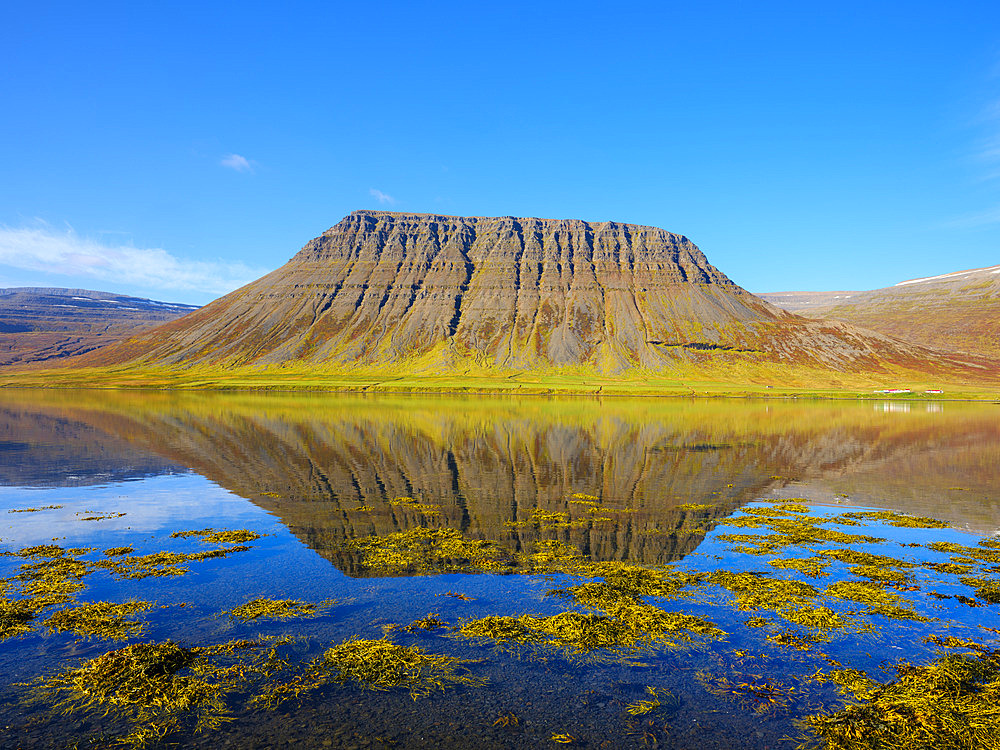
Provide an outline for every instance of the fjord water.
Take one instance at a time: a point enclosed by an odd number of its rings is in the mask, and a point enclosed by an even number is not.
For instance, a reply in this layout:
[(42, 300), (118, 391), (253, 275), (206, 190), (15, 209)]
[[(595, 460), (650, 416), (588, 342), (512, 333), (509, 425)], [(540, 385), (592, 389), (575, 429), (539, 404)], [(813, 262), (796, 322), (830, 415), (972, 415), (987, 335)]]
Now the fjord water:
[[(565, 743), (579, 747), (796, 747), (802, 733), (794, 720), (841, 705), (834, 687), (804, 679), (829, 658), (878, 676), (879, 666), (902, 658), (926, 664), (935, 653), (921, 638), (949, 630), (994, 643), (998, 604), (977, 600), (972, 589), (941, 568), (950, 559), (927, 543), (974, 545), (1000, 528), (1000, 405), (941, 402), (827, 402), (649, 399), (419, 397), (36, 391), (0, 392), (0, 534), (8, 598), (16, 598), (24, 548), (54, 544), (95, 562), (105, 549), (130, 546), (136, 555), (213, 549), (197, 538), (171, 534), (202, 529), (245, 529), (260, 535), (246, 550), (190, 563), (186, 574), (128, 580), (93, 571), (73, 602), (145, 600), (158, 604), (143, 614), (146, 632), (121, 642), (49, 632), (39, 623), (66, 602), (40, 613), (29, 631), (0, 642), (3, 747), (104, 746), (131, 730), (115, 713), (52, 714), (50, 704), (25, 702), (32, 682), (131, 643), (173, 641), (187, 648), (270, 635), (295, 635), (287, 660), (307, 661), (349, 638), (381, 639), (470, 661), (467, 670), (485, 686), (456, 686), (415, 700), (403, 689), (372, 691), (352, 682), (331, 685), (273, 709), (248, 708), (245, 695), (226, 696), (232, 721), (200, 734), (182, 721), (165, 741), (188, 747), (538, 747)], [(768, 611), (738, 608), (722, 588), (706, 586), (693, 597), (643, 601), (710, 621), (724, 635), (645, 646), (625, 658), (613, 649), (498, 648), (444, 627), (397, 629), (431, 613), (451, 627), (489, 616), (554, 615), (582, 607), (550, 592), (580, 583), (572, 569), (490, 572), (446, 560), (436, 567), (374, 556), (362, 542), (444, 530), (528, 557), (556, 541), (588, 563), (677, 568), (694, 574), (725, 570), (795, 580), (798, 572), (769, 564), (824, 549), (822, 541), (755, 554), (724, 538), (747, 513), (793, 500), (815, 518), (874, 508), (942, 519), (948, 529), (896, 527), (873, 519), (852, 520), (843, 531), (880, 538), (847, 547), (909, 561), (904, 583), (887, 581), (924, 620), (869, 616), (870, 626), (791, 648), (776, 628), (746, 628), (747, 620)], [(337, 602), (311, 618), (241, 622), (219, 614), (257, 598)], [(645, 713), (627, 710), (651, 695), (658, 690), (662, 704)], [(817, 588), (853, 575), (837, 562)], [(725, 688), (742, 682), (759, 687), (754, 696)]]

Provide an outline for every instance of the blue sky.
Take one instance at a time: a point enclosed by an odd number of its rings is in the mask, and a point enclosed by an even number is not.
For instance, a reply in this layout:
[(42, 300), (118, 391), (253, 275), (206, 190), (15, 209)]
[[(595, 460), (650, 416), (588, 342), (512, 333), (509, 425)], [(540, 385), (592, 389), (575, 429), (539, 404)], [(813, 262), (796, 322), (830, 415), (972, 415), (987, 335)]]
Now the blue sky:
[(359, 207), (465, 215), (513, 215), (651, 224), (686, 235), (723, 271), (750, 291), (877, 288), (908, 278), (1000, 264), (1000, 5), (988, 2), (862, 2), (555, 3), (49, 3), (8, 3), (0, 34), (0, 286), (73, 286), (201, 304), (284, 263), (306, 242)]

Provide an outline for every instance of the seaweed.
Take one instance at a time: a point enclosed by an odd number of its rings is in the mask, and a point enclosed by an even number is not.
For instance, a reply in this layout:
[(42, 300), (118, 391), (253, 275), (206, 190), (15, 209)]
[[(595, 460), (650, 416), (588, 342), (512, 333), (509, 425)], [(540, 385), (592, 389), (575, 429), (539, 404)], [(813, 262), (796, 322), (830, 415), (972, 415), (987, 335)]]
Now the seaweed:
[(181, 538), (200, 537), (201, 542), (215, 544), (233, 544), (252, 541), (262, 538), (263, 535), (245, 529), (237, 530), (218, 530), (211, 528), (183, 531), (171, 533), (170, 538)]
[(213, 532), (202, 537), (201, 541), (205, 543), (216, 544), (235, 544), (252, 541), (262, 538), (261, 534), (244, 529), (240, 530), (228, 530)]
[(354, 637), (330, 648), (319, 658), (311, 662), (292, 679), (275, 684), (252, 701), (256, 704), (271, 707), (291, 699), (298, 699), (305, 694), (332, 683), (344, 684), (353, 683), (362, 688), (382, 691), (399, 688), (407, 690), (413, 699), (427, 696), (434, 692), (462, 686), (477, 687), (485, 684), (485, 680), (471, 674), (466, 665), (474, 662), (443, 655), (429, 654), (417, 647), (405, 647), (384, 639), (376, 640), (361, 639)]
[(572, 744), (576, 743), (578, 738), (576, 736), (566, 733), (552, 733), (550, 737), (550, 741), (560, 744)]
[(666, 689), (647, 686), (646, 691), (651, 697), (648, 699), (642, 699), (626, 705), (626, 711), (633, 716), (649, 714), (652, 711), (665, 705), (672, 707), (676, 706), (677, 700), (673, 693)]
[[(519, 529), (532, 528), (544, 531), (549, 531), (562, 529), (581, 528), (589, 527), (594, 522), (600, 520), (608, 521), (612, 519), (590, 519), (571, 521), (568, 513), (560, 512), (548, 512), (538, 508), (533, 508), (527, 520), (505, 522), (504, 527), (512, 529)], [(597, 505), (587, 509), (590, 514), (598, 510)]]
[(177, 531), (170, 534), (170, 538), (180, 538), (185, 539), (193, 537), (201, 537), (215, 532), (216, 530), (212, 528), (204, 528), (206, 529)]
[(32, 631), (31, 623), (37, 615), (38, 610), (25, 600), (11, 600), (4, 597), (0, 599), (0, 641)]
[(127, 513), (123, 512), (108, 512), (106, 513), (99, 513), (95, 515), (87, 516), (77, 519), (81, 521), (96, 521), (112, 519), (124, 517)]
[(141, 635), (145, 629), (145, 622), (127, 619), (132, 615), (145, 611), (153, 607), (153, 603), (133, 599), (120, 604), (108, 602), (94, 602), (62, 609), (54, 613), (43, 622), (49, 633), (72, 632), (84, 638), (94, 637), (109, 640), (124, 640)]
[(169, 640), (161, 643), (140, 643), (113, 650), (48, 677), (42, 677), (30, 684), (31, 702), (49, 705), (53, 711), (68, 714), (110, 715), (125, 724), (127, 733), (114, 739), (117, 744), (139, 748), (147, 746), (192, 723), (195, 732), (216, 729), (232, 718), (227, 697), (238, 691), (245, 691), (251, 679), (270, 677), (284, 666), (276, 655), (276, 647), (288, 639), (237, 640), (206, 647), (183, 647)]
[(757, 535), (745, 534), (720, 534), (718, 538), (724, 541), (744, 543), (737, 551), (755, 554), (768, 554), (791, 546), (820, 545), (828, 543), (847, 545), (851, 544), (885, 542), (884, 538), (867, 535), (850, 534), (834, 529), (824, 528), (824, 524), (837, 523), (831, 519), (807, 517), (796, 515), (797, 511), (782, 510), (778, 506), (774, 508), (743, 508), (744, 515), (726, 520), (726, 525), (738, 528), (769, 529), (774, 533)]
[(412, 634), (421, 631), (428, 631), (448, 627), (448, 623), (439, 619), (436, 613), (429, 613), (423, 617), (415, 620), (407, 625), (391, 624), (384, 627), (385, 634), (397, 631), (407, 632)]
[(11, 509), (6, 512), (11, 513), (20, 513), (39, 512), (43, 510), (56, 509), (60, 509), (64, 507), (63, 505), (46, 505), (48, 506), (33, 507), (21, 509)]
[(926, 517), (903, 514), (892, 511), (860, 511), (845, 513), (832, 517), (831, 522), (844, 524), (849, 521), (882, 521), (894, 527), (911, 528), (929, 528), (933, 529), (948, 528), (948, 524), (939, 520)]
[(605, 609), (625, 603), (641, 603), (642, 597), (652, 597), (672, 599), (682, 595), (691, 595), (688, 589), (697, 587), (704, 579), (704, 574), (695, 574), (666, 567), (654, 569), (619, 562), (582, 564), (571, 571), (577, 574), (594, 577), (603, 576), (603, 582), (588, 582), (571, 587), (549, 590), (546, 595), (569, 599), (587, 607)]
[(337, 604), (336, 600), (330, 599), (315, 604), (289, 599), (278, 600), (263, 598), (258, 598), (230, 610), (226, 610), (221, 613), (228, 616), (230, 620), (247, 622), (263, 618), (284, 620), (288, 619), (315, 616), (324, 612)]
[(63, 552), (57, 553), (34, 553), (31, 557), (52, 554), (37, 562), (23, 564), (20, 568), (20, 573), (14, 578), (19, 580), (22, 593), (28, 596), (38, 609), (70, 601), (76, 593), (87, 587), (80, 580), (92, 572), (94, 564), (65, 556)]
[(561, 652), (570, 657), (601, 650), (611, 657), (634, 656), (645, 650), (666, 646), (673, 646), (697, 636), (713, 639), (722, 637), (726, 634), (704, 618), (681, 613), (671, 613), (651, 605), (624, 604), (609, 608), (608, 614), (584, 613), (569, 611), (553, 615), (490, 616), (461, 622), (455, 630), (455, 636), (478, 642), (490, 642), (511, 651), (525, 645)]
[(832, 564), (830, 559), (816, 555), (806, 558), (782, 558), (769, 561), (770, 565), (781, 570), (794, 570), (808, 577), (813, 578), (828, 577), (829, 573), (826, 572), (826, 568)]
[(164, 577), (185, 575), (190, 570), (185, 564), (191, 562), (223, 557), (251, 549), (245, 545), (193, 553), (180, 553), (163, 551), (144, 555), (131, 555), (100, 561), (93, 564), (96, 568), (108, 570), (114, 577), (121, 579), (141, 579), (149, 577)]
[(352, 540), (345, 545), (347, 549), (362, 552), (361, 564), (367, 568), (390, 572), (455, 572), (472, 570), (494, 572), (512, 572), (519, 567), (517, 558), (509, 549), (490, 541), (464, 539), (459, 531), (449, 528), (434, 530), (419, 527), (385, 536), (377, 536)]
[(766, 574), (753, 572), (743, 572), (735, 573), (725, 570), (715, 570), (707, 576), (707, 581), (729, 590), (740, 610), (766, 609), (779, 610), (792, 608), (797, 609), (807, 606), (817, 597), (818, 591), (808, 583), (794, 580), (769, 578)]
[(178, 674), (198, 661), (197, 652), (168, 641), (164, 643), (137, 644), (111, 651), (58, 674), (35, 686), (36, 698), (54, 701), (56, 709), (66, 713), (77, 713), (91, 710), (115, 714), (126, 721), (131, 731), (124, 739), (125, 744), (142, 747), (162, 738), (178, 727), (182, 713), (193, 711), (198, 713), (197, 730), (217, 727), (228, 718), (220, 688), (193, 674)]
[(437, 596), (445, 596), (456, 599), (462, 601), (475, 601), (476, 599), (462, 593), (449, 591), (442, 594), (438, 594)]
[(974, 589), (977, 597), (989, 603), (994, 604), (1000, 603), (1000, 581), (993, 579), (988, 579), (980, 577), (967, 576), (959, 579), (962, 583)]
[(837, 684), (842, 694), (857, 701), (836, 712), (813, 714), (800, 721), (800, 726), (812, 734), (812, 738), (805, 736), (799, 748), (822, 747), (831, 750), (874, 750), (883, 748), (952, 750), (993, 749), (1000, 747), (1000, 651), (954, 638), (935, 641), (948, 648), (962, 648), (966, 653), (946, 653), (924, 667), (902, 661), (894, 665), (895, 679), (885, 683), (877, 682), (858, 670), (842, 669), (819, 675), (815, 679)]
[(695, 674), (696, 680), (712, 695), (735, 702), (745, 709), (760, 714), (772, 714), (787, 706), (791, 701), (796, 690), (795, 686), (775, 680), (747, 676), (744, 680), (735, 675), (735, 679), (720, 675), (716, 675), (703, 670)]
[(27, 558), (52, 558), (61, 557), (66, 554), (66, 550), (58, 545), (50, 544), (39, 545), (23, 548), (15, 554), (19, 556)]
[(828, 586), (824, 593), (828, 596), (866, 605), (866, 613), (879, 615), (891, 619), (927, 622), (932, 619), (916, 613), (907, 601), (894, 592), (886, 591), (884, 587), (872, 582), (847, 580), (833, 583)]

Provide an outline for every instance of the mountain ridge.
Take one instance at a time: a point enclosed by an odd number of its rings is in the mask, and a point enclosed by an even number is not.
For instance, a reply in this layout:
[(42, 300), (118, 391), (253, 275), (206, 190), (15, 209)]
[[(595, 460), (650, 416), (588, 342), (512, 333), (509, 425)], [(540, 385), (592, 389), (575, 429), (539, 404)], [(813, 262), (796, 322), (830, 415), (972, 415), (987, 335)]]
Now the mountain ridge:
[(1000, 265), (904, 280), (888, 287), (866, 291), (764, 293), (761, 297), (792, 312), (826, 320), (840, 320), (924, 346), (996, 359), (1000, 359)]
[(172, 320), (198, 308), (192, 305), (165, 302), (108, 292), (52, 287), (13, 287), (0, 289), (0, 366), (48, 362), (85, 353), (123, 338), (137, 331)]

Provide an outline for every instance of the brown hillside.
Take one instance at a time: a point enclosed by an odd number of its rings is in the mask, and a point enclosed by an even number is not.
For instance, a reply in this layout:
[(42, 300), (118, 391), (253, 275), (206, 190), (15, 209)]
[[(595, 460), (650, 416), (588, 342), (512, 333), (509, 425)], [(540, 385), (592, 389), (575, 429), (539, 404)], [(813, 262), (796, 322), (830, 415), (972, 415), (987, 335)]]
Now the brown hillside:
[(231, 366), (292, 362), (440, 372), (475, 365), (504, 371), (566, 366), (614, 372), (636, 367), (654, 369), (713, 357), (796, 363), (845, 371), (878, 371), (887, 365), (933, 369), (959, 366), (932, 352), (837, 323), (807, 321), (779, 309), (743, 290), (710, 264), (698, 248), (686, 238), (653, 227), (579, 221), (504, 217), (453, 217), (358, 210), (308, 244), (283, 267), (183, 318), (84, 358), (84, 364), (218, 365)]
[(1000, 266), (955, 272), (927, 278), (910, 280), (883, 289), (859, 292), (785, 292), (761, 295), (771, 303), (796, 313), (824, 319), (836, 319), (929, 347), (1000, 359)]
[(50, 366), (57, 359), (81, 354), (122, 339), (158, 324), (175, 319), (198, 308), (191, 305), (162, 302), (91, 290), (56, 288), (20, 287), (0, 289), (0, 365), (20, 365), (43, 362)]

